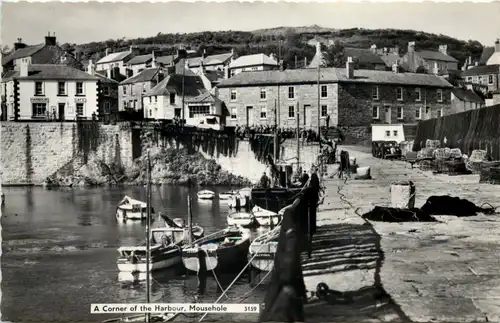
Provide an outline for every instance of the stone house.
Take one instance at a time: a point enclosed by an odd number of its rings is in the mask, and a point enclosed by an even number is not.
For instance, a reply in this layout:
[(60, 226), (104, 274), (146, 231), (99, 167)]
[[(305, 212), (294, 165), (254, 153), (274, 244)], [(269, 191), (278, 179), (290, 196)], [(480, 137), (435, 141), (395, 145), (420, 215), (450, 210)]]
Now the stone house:
[(264, 54), (260, 53), (260, 54), (247, 55), (239, 57), (231, 62), (228, 67), (229, 71), (229, 75), (232, 77), (242, 72), (253, 71), (259, 71), (274, 70), (279, 68), (278, 62), (274, 59), (274, 55), (268, 56)]
[(477, 66), (470, 68), (462, 72), (462, 79), (468, 84), (473, 84), (477, 85), (484, 86), (487, 92), (492, 92), (496, 91), (500, 89), (500, 64), (495, 65)]
[(438, 51), (424, 50), (417, 50), (415, 42), (408, 42), (408, 51), (401, 59), (401, 66), (407, 71), (411, 72), (426, 71), (433, 74), (440, 75), (447, 74), (449, 70), (458, 70), (458, 60), (449, 55), (447, 49), (447, 45), (440, 45)]
[(140, 55), (136, 56), (129, 60), (125, 63), (126, 71), (126, 75), (127, 77), (131, 77), (138, 74), (147, 68), (151, 68), (153, 60), (155, 60), (154, 53), (153, 51), (151, 54), (144, 55)]
[(19, 68), (7, 72), (2, 79), (2, 100), (5, 104), (8, 120), (57, 120), (62, 121), (66, 120), (89, 119), (98, 114), (98, 90), (99, 78), (72, 67), (60, 64), (31, 64), (31, 58), (25, 57), (19, 64)]
[(485, 101), (470, 88), (464, 88), (456, 87), (452, 89), (451, 98), (451, 111), (454, 113), (458, 113), (462, 112), (481, 108), (485, 106)]
[(138, 54), (138, 49), (132, 46), (131, 45), (128, 51), (123, 51), (114, 53), (110, 53), (109, 49), (106, 48), (105, 56), (96, 62), (96, 69), (98, 72), (105, 73), (109, 78), (118, 79), (123, 77), (127, 78), (127, 68), (126, 63)]
[[(347, 57), (352, 57), (354, 63), (356, 68), (362, 69), (387, 70), (386, 62), (376, 53), (376, 47), (371, 47), (373, 48), (369, 49), (346, 47), (344, 49), (344, 55)], [(317, 41), (316, 46), (316, 53), (307, 67), (310, 68), (317, 68), (318, 66), (322, 67), (326, 67), (328, 63), (325, 58), (325, 54), (322, 50), (321, 43)], [(390, 68), (395, 61), (389, 65)]]
[(211, 55), (206, 56), (205, 51), (202, 56), (198, 57), (187, 58), (188, 65), (191, 70), (196, 73), (202, 68), (207, 71), (224, 71), (226, 67), (228, 67), (234, 57), (234, 50), (231, 50), (231, 52), (219, 54)]
[(330, 125), (348, 127), (364, 127), (379, 123), (415, 123), (421, 120), (441, 116), (450, 113), (451, 85), (444, 78), (434, 75), (410, 73), (401, 73), (397, 65), (393, 67), (393, 71), (363, 70), (355, 70), (352, 58), (349, 58), (345, 68), (325, 68), (317, 69), (302, 69), (279, 71), (260, 71), (243, 73), (221, 82), (218, 86), (218, 96), (225, 104), (229, 118), (226, 123), (230, 125), (250, 125), (276, 124), (282, 127), (296, 127), (298, 113), (300, 127), (317, 129), (318, 120), (323, 127), (326, 117), (330, 115)]
[(45, 38), (45, 42), (41, 44), (31, 46), (27, 46), (20, 38), (14, 45), (13, 51), (9, 54), (2, 57), (2, 64), (3, 72), (12, 71), (20, 66), (22, 60), (28, 60), (29, 64), (57, 64), (70, 66), (81, 70), (82, 66), (78, 60), (72, 55), (66, 51), (63, 50), (57, 43), (55, 35), (50, 35), (50, 32)]
[(98, 112), (97, 114), (100, 120), (107, 122), (109, 122), (117, 119), (118, 109), (118, 90), (119, 82), (115, 80), (111, 79), (104, 75), (95, 71), (95, 65), (90, 59), (86, 71), (91, 75), (95, 76), (99, 79), (98, 84)]

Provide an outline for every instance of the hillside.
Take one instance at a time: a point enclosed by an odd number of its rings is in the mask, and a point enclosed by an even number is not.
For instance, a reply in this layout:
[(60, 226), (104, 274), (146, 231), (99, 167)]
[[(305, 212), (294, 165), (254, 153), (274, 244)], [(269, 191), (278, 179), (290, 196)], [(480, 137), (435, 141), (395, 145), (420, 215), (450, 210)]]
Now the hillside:
[(125, 50), (132, 44), (136, 45), (140, 48), (142, 53), (148, 53), (154, 50), (160, 55), (166, 55), (173, 54), (178, 46), (182, 44), (188, 48), (197, 50), (200, 55), (205, 48), (207, 54), (214, 54), (228, 51), (233, 47), (238, 55), (242, 55), (263, 52), (267, 54), (280, 52), (279, 45), (281, 40), (281, 52), (287, 66), (293, 65), (296, 55), (298, 60), (302, 62), (305, 56), (309, 61), (314, 54), (314, 48), (306, 44), (308, 40), (318, 37), (341, 41), (345, 46), (361, 48), (369, 48), (372, 44), (376, 44), (378, 48), (399, 46), (403, 55), (406, 51), (408, 41), (415, 41), (418, 49), (428, 49), (437, 50), (438, 46), (442, 44), (448, 45), (448, 52), (462, 63), (470, 56), (474, 59), (479, 59), (483, 48), (483, 44), (473, 40), (466, 41), (460, 40), (444, 35), (438, 35), (420, 31), (392, 29), (363, 29), (359, 28), (343, 29), (333, 29), (314, 25), (301, 27), (282, 27), (267, 29), (262, 29), (249, 32), (241, 31), (231, 31), (205, 32), (181, 34), (167, 34), (159, 33), (155, 36), (145, 38), (109, 40), (102, 42), (94, 42), (86, 44), (63, 44), (66, 48), (80, 52), (84, 58), (96, 60), (103, 56), (107, 47), (114, 51)]

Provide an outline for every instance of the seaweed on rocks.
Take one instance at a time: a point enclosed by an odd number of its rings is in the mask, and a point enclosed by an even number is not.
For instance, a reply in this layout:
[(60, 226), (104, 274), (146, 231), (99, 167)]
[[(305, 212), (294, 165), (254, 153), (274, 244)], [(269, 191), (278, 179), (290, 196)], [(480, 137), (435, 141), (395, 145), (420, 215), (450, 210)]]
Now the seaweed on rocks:
[(78, 150), (82, 155), (84, 164), (88, 163), (89, 154), (97, 150), (100, 142), (100, 123), (96, 121), (89, 122), (85, 121), (77, 121), (78, 135)]

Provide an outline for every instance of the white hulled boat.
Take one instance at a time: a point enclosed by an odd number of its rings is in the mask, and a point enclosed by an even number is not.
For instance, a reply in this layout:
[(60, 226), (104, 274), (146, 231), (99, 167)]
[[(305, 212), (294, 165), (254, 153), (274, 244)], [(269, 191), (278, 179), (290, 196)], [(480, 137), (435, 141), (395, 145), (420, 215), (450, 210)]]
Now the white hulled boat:
[(252, 213), (257, 221), (261, 226), (276, 226), (280, 223), (282, 216), (278, 213), (268, 210), (262, 208), (258, 206), (256, 206), (252, 209)]
[(234, 196), (238, 195), (238, 191), (225, 191), (227, 192), (223, 192), (219, 193), (219, 199), (222, 200), (231, 200), (233, 197)]
[(229, 214), (227, 217), (228, 226), (237, 226), (248, 227), (253, 225), (256, 224), (256, 220), (253, 214), (252, 213), (242, 212), (236, 212)]
[(281, 227), (279, 226), (274, 229), (257, 237), (250, 245), (248, 259), (251, 263), (252, 267), (262, 271), (272, 271), (274, 264), (274, 260), (277, 249), (279, 239), (279, 235)]
[(213, 200), (215, 197), (215, 192), (208, 190), (202, 190), (197, 193), (197, 195), (198, 199), (205, 200)]
[[(147, 218), (147, 210), (148, 208), (147, 203), (134, 199), (126, 195), (119, 203), (116, 212), (116, 216), (117, 220), (142, 220)], [(152, 209), (150, 213), (155, 213)]]

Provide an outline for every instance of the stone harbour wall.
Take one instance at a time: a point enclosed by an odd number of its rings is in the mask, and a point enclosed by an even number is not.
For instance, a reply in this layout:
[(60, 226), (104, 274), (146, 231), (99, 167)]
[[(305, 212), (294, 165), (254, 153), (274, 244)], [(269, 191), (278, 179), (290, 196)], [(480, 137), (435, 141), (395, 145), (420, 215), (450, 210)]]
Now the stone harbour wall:
[(63, 168), (72, 168), (76, 170), (84, 164), (84, 159), (99, 159), (106, 163), (118, 162), (128, 168), (132, 163), (132, 145), (131, 132), (128, 124), (108, 125), (97, 124), (98, 133), (96, 146), (85, 152), (85, 143), (90, 138), (81, 138), (86, 136), (81, 126), (74, 122), (54, 123), (14, 122), (1, 122), (1, 155), (0, 160), (2, 168), (1, 180), (3, 185), (42, 185), (47, 178)]

